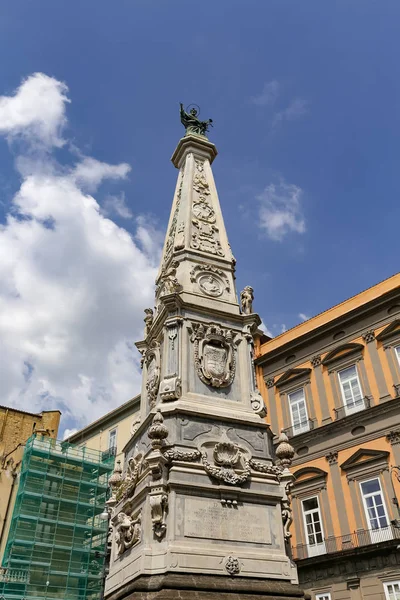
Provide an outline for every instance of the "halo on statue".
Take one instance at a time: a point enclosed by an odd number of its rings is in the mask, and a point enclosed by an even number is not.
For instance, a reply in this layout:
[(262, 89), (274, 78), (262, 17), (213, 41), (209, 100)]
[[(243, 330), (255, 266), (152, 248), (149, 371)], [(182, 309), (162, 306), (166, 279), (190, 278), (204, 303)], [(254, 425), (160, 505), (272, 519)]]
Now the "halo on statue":
[(200, 107), (196, 104), (191, 104), (187, 106), (185, 110), (188, 114), (192, 108), (195, 108), (197, 112), (197, 116), (199, 116), (201, 111), (200, 112)]

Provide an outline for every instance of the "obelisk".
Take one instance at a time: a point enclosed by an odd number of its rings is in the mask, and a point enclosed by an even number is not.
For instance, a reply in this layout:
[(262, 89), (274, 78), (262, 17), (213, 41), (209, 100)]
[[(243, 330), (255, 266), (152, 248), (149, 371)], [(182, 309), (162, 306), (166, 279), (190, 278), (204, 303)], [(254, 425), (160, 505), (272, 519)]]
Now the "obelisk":
[(142, 355), (143, 381), (141, 396), (141, 422), (125, 449), (124, 473), (116, 478), (111, 499), (112, 548), (105, 595), (110, 600), (127, 598), (148, 600), (185, 599), (257, 599), (291, 600), (304, 597), (297, 585), (297, 571), (289, 556), (288, 543), (291, 518), (288, 494), (291, 476), (287, 469), (294, 452), (283, 438), (278, 449), (280, 464), (275, 464), (271, 430), (266, 422), (264, 403), (256, 387), (253, 360), (253, 335), (260, 323), (258, 315), (253, 312), (253, 290), (249, 286), (242, 292), (239, 306), (235, 284), (235, 262), (228, 240), (211, 167), (218, 151), (205, 135), (212, 121), (201, 121), (195, 107), (187, 113), (181, 104), (181, 120), (186, 130), (172, 157), (178, 176), (156, 287), (154, 309), (145, 310), (145, 339), (136, 344)]

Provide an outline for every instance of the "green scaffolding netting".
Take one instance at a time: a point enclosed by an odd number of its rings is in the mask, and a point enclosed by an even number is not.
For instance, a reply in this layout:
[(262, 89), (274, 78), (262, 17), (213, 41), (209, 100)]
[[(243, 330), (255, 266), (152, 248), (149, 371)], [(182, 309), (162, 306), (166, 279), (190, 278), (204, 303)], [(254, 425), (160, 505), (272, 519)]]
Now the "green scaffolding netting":
[(7, 600), (42, 600), (46, 599), (79, 600), (97, 600), (101, 598), (108, 531), (108, 522), (99, 518), (105, 507), (108, 479), (114, 467), (114, 456), (43, 437), (32, 436), (27, 442), (22, 461), (18, 490), (0, 574), (0, 596)]

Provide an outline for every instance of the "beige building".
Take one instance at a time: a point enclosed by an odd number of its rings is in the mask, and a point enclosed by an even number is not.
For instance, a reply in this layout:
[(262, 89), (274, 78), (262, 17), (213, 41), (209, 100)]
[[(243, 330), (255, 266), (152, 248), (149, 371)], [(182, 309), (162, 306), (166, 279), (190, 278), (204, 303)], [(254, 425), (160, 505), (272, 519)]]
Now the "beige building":
[(128, 401), (69, 437), (66, 441), (72, 444), (76, 444), (81, 447), (85, 446), (91, 449), (110, 453), (123, 463), (123, 449), (138, 427), (140, 422), (139, 416), (140, 404), (140, 395), (138, 395)]
[(0, 565), (2, 559), (18, 486), (18, 475), (26, 441), (35, 433), (56, 439), (61, 415), (60, 411), (44, 411), (37, 414), (23, 411), (10, 407), (0, 406)]

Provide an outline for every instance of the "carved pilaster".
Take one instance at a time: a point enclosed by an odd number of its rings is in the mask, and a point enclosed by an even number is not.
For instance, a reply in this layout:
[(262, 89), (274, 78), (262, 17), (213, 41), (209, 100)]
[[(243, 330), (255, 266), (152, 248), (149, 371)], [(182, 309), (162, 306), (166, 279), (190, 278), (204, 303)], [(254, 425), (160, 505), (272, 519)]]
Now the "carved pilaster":
[(273, 377), (271, 378), (266, 379), (265, 383), (266, 383), (267, 388), (272, 388), (274, 385), (274, 379)]
[(162, 401), (168, 401), (180, 398), (182, 392), (181, 379), (179, 371), (180, 336), (181, 319), (174, 319), (167, 322), (165, 327), (164, 360), (164, 378), (160, 385), (160, 390), (159, 394)]

